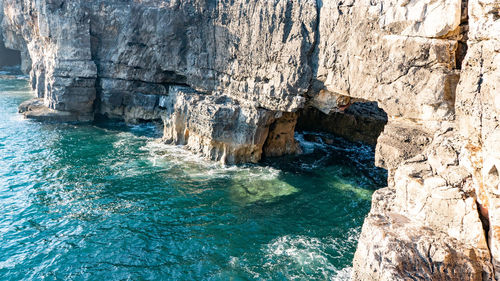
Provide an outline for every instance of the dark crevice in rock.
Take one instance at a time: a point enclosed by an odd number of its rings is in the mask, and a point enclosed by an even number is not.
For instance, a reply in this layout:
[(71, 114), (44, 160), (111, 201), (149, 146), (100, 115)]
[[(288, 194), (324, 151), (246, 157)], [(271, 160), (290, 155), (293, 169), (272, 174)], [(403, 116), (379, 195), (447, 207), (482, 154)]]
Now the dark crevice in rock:
[(462, 10), (461, 18), (461, 22), (459, 28), (459, 33), (458, 47), (455, 53), (456, 65), (456, 69), (462, 69), (462, 64), (464, 59), (467, 52), (468, 47), (467, 45), (469, 25), (468, 20), (468, 0), (462, 0), (461, 8)]
[(162, 71), (162, 73), (161, 75), (164, 81), (162, 82), (165, 83), (173, 83), (179, 85), (189, 86), (186, 81), (187, 81), (187, 77), (183, 75), (181, 75), (173, 71)]
[(13, 66), (20, 65), (21, 63), (21, 52), (16, 50), (9, 49), (5, 47), (2, 35), (0, 33), (0, 66)]
[[(491, 249), (492, 245), (490, 239), (490, 235), (488, 235), (490, 231), (490, 224), (489, 217), (482, 213), (484, 212), (479, 211), (478, 213), (485, 233), (486, 243), (489, 249), (491, 255)], [(485, 183), (490, 186), (495, 186), (495, 184), (499, 182), (499, 172), (495, 164), (489, 170), (487, 175), (486, 177), (486, 181)], [(482, 210), (482, 207), (476, 199), (476, 202), (478, 210)], [(492, 258), (491, 262), (495, 265), (495, 261), (493, 256), (492, 254)], [(498, 269), (494, 267), (494, 271), (497, 271)], [(493, 192), (498, 192), (498, 190), (494, 190)]]
[(387, 121), (387, 115), (383, 110), (378, 107), (376, 102), (355, 102), (343, 112), (334, 112), (326, 114), (315, 108), (311, 107), (305, 108), (300, 114), (297, 125), (297, 130), (327, 132), (345, 138), (351, 141), (357, 141), (372, 145), (375, 145), (378, 137), (382, 132)]
[[(484, 231), (484, 236), (486, 240), (486, 244), (489, 249), (490, 247), (489, 235), (488, 235), (490, 228), (490, 223), (488, 217), (484, 216), (480, 210), (482, 209), (482, 208), (479, 202), (476, 199), (476, 205), (478, 210), (478, 214)], [(490, 251), (491, 253), (491, 248)]]
[(311, 68), (312, 74), (309, 84), (308, 90), (306, 93), (306, 97), (311, 96), (315, 93), (319, 92), (320, 90), (324, 88), (324, 84), (317, 79), (318, 74), (319, 54), (320, 50), (319, 49), (320, 38), (321, 34), (320, 33), (320, 21), (321, 9), (323, 5), (323, 0), (316, 0), (316, 20), (314, 30), (314, 39), (312, 47), (307, 55), (308, 59), (309, 67)]
[[(291, 31), (292, 27), (292, 22), (290, 21), (286, 21), (285, 23), (285, 27), (284, 29), (282, 42), (285, 43), (287, 40)], [(292, 2), (287, 2), (286, 5), (285, 18), (291, 18), (291, 15), (293, 7)]]
[(464, 41), (458, 41), (458, 47), (455, 54), (456, 58), (456, 68), (460, 70), (462, 68), (462, 64), (464, 59), (467, 52), (467, 45), (466, 40)]

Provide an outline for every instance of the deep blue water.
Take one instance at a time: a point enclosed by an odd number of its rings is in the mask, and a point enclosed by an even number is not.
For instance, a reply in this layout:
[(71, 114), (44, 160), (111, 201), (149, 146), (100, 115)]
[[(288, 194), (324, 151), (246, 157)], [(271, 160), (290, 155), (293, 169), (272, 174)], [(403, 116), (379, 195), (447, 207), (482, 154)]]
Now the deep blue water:
[(380, 185), (378, 178), (384, 175), (371, 167), (373, 151), (368, 147), (346, 143), (337, 139), (334, 146), (303, 141), (307, 154), (300, 157), (265, 161), (262, 165), (227, 167), (205, 161), (179, 147), (163, 145), (156, 141), (159, 134), (153, 125), (129, 126), (118, 123), (101, 122), (87, 125), (43, 124), (23, 119), (17, 112), (17, 105), (32, 97), (25, 78), (0, 71), (0, 280), (343, 280), (347, 278), (363, 219), (369, 211), (372, 189)]

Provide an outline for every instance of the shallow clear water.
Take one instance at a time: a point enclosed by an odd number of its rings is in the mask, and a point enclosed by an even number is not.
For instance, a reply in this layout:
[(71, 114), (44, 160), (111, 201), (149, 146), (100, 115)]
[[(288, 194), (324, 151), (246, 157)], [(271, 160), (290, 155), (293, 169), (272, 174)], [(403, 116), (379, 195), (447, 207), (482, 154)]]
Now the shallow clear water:
[(349, 144), (337, 140), (335, 146), (303, 141), (307, 154), (302, 157), (268, 161), (259, 166), (225, 167), (202, 160), (178, 147), (159, 144), (154, 125), (130, 126), (113, 123), (82, 125), (43, 124), (25, 120), (17, 112), (17, 105), (32, 96), (27, 87), (27, 80), (0, 71), (0, 280), (343, 280), (347, 277), (362, 222), (370, 207), (371, 190), (381, 184), (376, 178), (382, 174), (370, 166), (372, 151), (367, 147)]

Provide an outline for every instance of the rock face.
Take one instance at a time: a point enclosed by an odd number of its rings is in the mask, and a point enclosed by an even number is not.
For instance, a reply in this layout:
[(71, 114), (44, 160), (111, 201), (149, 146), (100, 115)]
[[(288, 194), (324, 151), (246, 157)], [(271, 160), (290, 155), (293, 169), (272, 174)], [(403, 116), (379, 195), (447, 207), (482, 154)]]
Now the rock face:
[[(52, 121), (90, 121), (99, 114), (133, 123), (156, 120), (164, 123), (164, 141), (184, 145), (208, 158), (226, 163), (258, 162), (261, 158), (301, 152), (294, 138), (295, 128), (330, 131), (353, 139), (377, 144), (376, 164), (389, 170), (389, 186), (375, 193), (372, 210), (365, 222), (354, 262), (353, 280), (493, 280), (500, 271), (500, 121), (500, 69), (500, 2), (491, 0), (302, 0), (296, 1), (218, 0), (125, 0), (70, 1), (0, 0), (0, 29), (6, 48), (20, 50), (23, 70), (30, 73), (32, 86), (39, 98), (19, 108), (26, 117)], [(376, 103), (385, 114), (368, 106)]]
[(500, 100), (500, 5), (499, 1), (470, 1), (469, 6), (469, 35), (468, 50), (464, 62), (460, 81), (457, 91), (456, 113), (461, 135), (464, 140), (461, 147), (460, 161), (472, 176), (472, 182), (483, 216), (488, 219), (489, 225), (488, 237), (493, 263), (496, 270), (496, 278), (500, 280), (500, 206), (499, 195), (500, 181), (499, 177), (500, 161), (500, 128), (499, 124)]
[[(332, 93), (372, 101), (378, 101), (378, 105), (391, 117), (400, 117), (419, 120), (438, 128), (440, 121), (452, 119), (455, 86), (458, 80), (456, 53), (459, 41), (443, 35), (460, 33), (460, 1), (385, 1), (324, 1), (319, 18), (318, 64), (315, 84)], [(429, 34), (429, 30), (420, 30), (421, 26), (431, 25), (434, 20), (427, 17), (431, 7), (435, 5), (432, 12), (457, 18), (451, 25), (435, 30), (436, 33), (422, 38), (421, 33)], [(451, 10), (449, 6), (457, 7)]]
[[(462, 22), (459, 29), (467, 30), (467, 54), (459, 53), (457, 59), (463, 61), (460, 67), (458, 85), (451, 96), (453, 118), (439, 124), (439, 129), (432, 135), (423, 132), (419, 138), (409, 137), (409, 144), (424, 136), (428, 141), (418, 141), (412, 150), (391, 145), (397, 138), (391, 132), (391, 126), (387, 126), (378, 143), (378, 153), (379, 163), (385, 163), (394, 176), (390, 188), (392, 196), (383, 197), (375, 195), (372, 210), (364, 226), (359, 248), (354, 261), (355, 272), (352, 279), (363, 280), (373, 272), (392, 272), (384, 276), (375, 274), (377, 280), (402, 280), (411, 276), (421, 280), (498, 280), (500, 269), (499, 234), (498, 208), (496, 203), (499, 180), (497, 171), (500, 146), (498, 130), (499, 126), (498, 109), (495, 104), (499, 94), (496, 87), (500, 81), (498, 69), (500, 54), (498, 44), (500, 20), (500, 4), (496, 1), (470, 1), (462, 3)], [(463, 39), (455, 37), (463, 31), (458, 31), (446, 35), (447, 40), (457, 38), (460, 52)], [(394, 243), (390, 246), (382, 247), (375, 241), (382, 232), (384, 243)], [(423, 250), (431, 241), (433, 245), (427, 256), (414, 252)], [(404, 223), (394, 223), (393, 214), (404, 215)], [(418, 238), (409, 236), (408, 227), (417, 228)], [(379, 260), (376, 256), (390, 256), (395, 258), (390, 262)], [(407, 251), (409, 243), (415, 243), (410, 249), (412, 254), (405, 255), (400, 254)], [(437, 259), (432, 254), (438, 247), (441, 257)], [(428, 265), (434, 266), (439, 265), (438, 270), (427, 271)], [(425, 258), (420, 260), (410, 259), (413, 254)], [(435, 234), (429, 236), (424, 229), (431, 229)], [(426, 121), (421, 128), (432, 128)], [(408, 261), (412, 261), (413, 268), (407, 268)], [(457, 252), (465, 255), (457, 259)], [(449, 1), (443, 2), (444, 7), (448, 7)], [(453, 246), (449, 243), (458, 243)]]
[(388, 172), (394, 178), (389, 181), (389, 186), (376, 192), (373, 197), (372, 208), (365, 222), (357, 251), (354, 260), (354, 269), (353, 280), (407, 280), (410, 276), (419, 280), (494, 280), (494, 271), (491, 261), (491, 255), (481, 215), (477, 205), (477, 196), (474, 190), (471, 175), (459, 162), (460, 141), (457, 136), (455, 128), (449, 127), (440, 130), (433, 135), (433, 141), (422, 151), (409, 159), (399, 158), (391, 159), (399, 163), (394, 172)]
[[(311, 63), (317, 32), (317, 6), (315, 1), (276, 1), (272, 2), (250, 1), (221, 1), (205, 0), (171, 1), (2, 1), (3, 11), (2, 30), (8, 45), (28, 54), (33, 87), (46, 106), (46, 110), (38, 109), (36, 114), (26, 112), (25, 116), (43, 119), (43, 113), (64, 116), (61, 121), (68, 121), (67, 116), (74, 116), (74, 121), (91, 121), (94, 114), (100, 114), (134, 123), (143, 121), (169, 119), (158, 106), (161, 99), (179, 85), (188, 87), (200, 94), (214, 96), (205, 99), (204, 104), (219, 101), (222, 96), (240, 110), (239, 103), (245, 104), (235, 127), (242, 128), (258, 127), (259, 136), (247, 135), (231, 140), (229, 135), (221, 139), (214, 135), (205, 136), (206, 140), (199, 144), (189, 143), (188, 147), (214, 159), (232, 162), (259, 161), (266, 142), (267, 128), (277, 116), (286, 115), (303, 107), (305, 101), (304, 94), (308, 91), (313, 74)], [(279, 145), (288, 145), (287, 149), (278, 147), (269, 139), (266, 154), (275, 155), (294, 152), (298, 149), (293, 138), (295, 117), (291, 119), (291, 125), (278, 128), (285, 141), (279, 141)], [(217, 131), (219, 119), (211, 118), (197, 131)], [(218, 149), (228, 149), (228, 157), (221, 157), (225, 152), (209, 153), (212, 147), (200, 148), (214, 140)], [(190, 110), (185, 112), (193, 120), (203, 114)], [(246, 142), (240, 138), (265, 137)], [(176, 126), (165, 131), (180, 130)], [(176, 107), (165, 112), (178, 111)]]
[(293, 128), (284, 127), (281, 123), (290, 123), (295, 124), (296, 118), (271, 114), (270, 111), (258, 108), (251, 104), (249, 105), (241, 104), (237, 101), (227, 96), (205, 95), (197, 92), (187, 87), (170, 87), (169, 95), (161, 98), (158, 106), (165, 109), (164, 120), (164, 140), (169, 143), (186, 145), (190, 149), (199, 153), (213, 160), (230, 163), (256, 162), (260, 160), (264, 143), (270, 134), (266, 150), (269, 154), (275, 146), (275, 139), (281, 137), (285, 141), (293, 143), (287, 152), (295, 152), (296, 146), (293, 134), (286, 135), (289, 131), (293, 132)]

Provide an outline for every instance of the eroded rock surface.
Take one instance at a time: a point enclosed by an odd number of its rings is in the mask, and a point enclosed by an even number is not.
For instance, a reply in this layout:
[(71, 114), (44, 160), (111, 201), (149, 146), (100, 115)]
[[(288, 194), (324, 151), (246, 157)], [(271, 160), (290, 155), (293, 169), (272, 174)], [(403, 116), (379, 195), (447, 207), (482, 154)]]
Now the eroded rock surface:
[[(373, 207), (364, 227), (355, 261), (354, 280), (362, 280), (371, 273), (379, 270), (392, 273), (378, 276), (376, 280), (404, 280), (410, 276), (419, 280), (499, 280), (498, 236), (495, 231), (499, 226), (495, 218), (495, 191), (499, 182), (495, 175), (495, 162), (500, 149), (496, 132), (499, 124), (494, 104), (497, 96), (498, 72), (498, 36), (493, 30), (498, 27), (499, 4), (494, 1), (463, 1), (460, 29), (444, 36), (449, 39), (458, 38), (457, 62), (463, 61), (459, 73), (458, 86), (451, 95), (447, 94), (452, 115), (436, 125), (423, 119), (415, 123), (428, 133), (402, 134), (390, 134), (392, 120), (377, 142), (378, 162), (388, 167), (393, 179), (389, 179), (393, 196), (384, 199), (375, 194), (374, 201), (383, 201), (384, 208)], [(436, 259), (431, 255), (424, 256), (413, 251), (430, 242), (439, 246), (441, 252), (446, 254), (448, 260)], [(401, 254), (409, 243), (414, 243), (416, 238), (409, 239), (410, 230), (400, 230), (411, 226), (422, 238), (410, 250), (411, 254)], [(373, 242), (375, 237), (370, 234), (382, 229), (385, 243), (395, 243), (392, 247), (380, 247)], [(397, 230), (388, 224), (393, 213), (404, 216), (406, 224), (397, 226)], [(396, 254), (395, 261), (377, 261), (374, 253), (381, 256)], [(453, 238), (456, 244), (452, 249), (466, 255), (459, 258), (450, 249), (448, 238)], [(417, 142), (410, 150), (402, 141), (398, 141), (397, 135), (403, 135), (409, 143)], [(441, 268), (429, 272), (424, 264), (432, 266), (438, 264)], [(464, 57), (462, 43), (467, 38), (467, 52)], [(404, 265), (410, 260), (415, 267), (410, 269)], [(435, 233), (430, 238), (424, 229), (431, 230)], [(414, 255), (420, 255), (424, 260), (413, 260)], [(429, 135), (429, 128), (437, 129), (434, 134)], [(363, 253), (373, 256), (363, 260)], [(444, 271), (451, 264), (456, 266)], [(453, 273), (445, 277), (444, 272)], [(415, 141), (424, 138), (428, 141)], [(392, 168), (386, 163), (393, 163)], [(396, 239), (395, 233), (401, 237)]]
[[(433, 141), (420, 153), (408, 159), (401, 159), (389, 187), (377, 191), (373, 197), (372, 209), (365, 223), (354, 262), (355, 267), (354, 280), (405, 280), (411, 276), (421, 280), (492, 280), (494, 274), (487, 237), (478, 207), (470, 173), (459, 162), (460, 141), (453, 127), (447, 127), (433, 134)], [(390, 260), (380, 260), (377, 256), (386, 257)], [(364, 279), (371, 275), (378, 276), (373, 279)]]
[(201, 154), (213, 160), (228, 163), (256, 162), (261, 159), (262, 148), (269, 132), (269, 127), (276, 117), (272, 112), (250, 105), (241, 104), (227, 96), (207, 95), (201, 94), (190, 88), (184, 87), (171, 87), (169, 95), (161, 98), (159, 106), (166, 111), (163, 118), (164, 124), (164, 140), (168, 143), (187, 145), (188, 148)]
[(488, 234), (491, 253), (497, 279), (500, 279), (500, 221), (499, 188), (500, 180), (498, 176), (500, 165), (500, 123), (499, 119), (500, 107), (500, 31), (500, 1), (469, 1), (469, 24), (470, 28), (467, 54), (464, 60), (460, 82), (457, 91), (457, 118), (461, 135), (464, 140), (461, 147), (460, 162), (472, 174), (472, 184), (477, 195), (477, 199), (483, 215), (489, 221), (489, 229)]
[(395, 213), (389, 213), (381, 215), (371, 213), (366, 219), (363, 228), (360, 245), (358, 247), (354, 261), (355, 268), (364, 268), (353, 272), (352, 279), (368, 281), (377, 280), (423, 280), (450, 281), (469, 280), (473, 281), (492, 280), (492, 269), (488, 259), (478, 259), (476, 250), (470, 245), (465, 245), (444, 233), (437, 232), (430, 228), (415, 224), (408, 218)]

